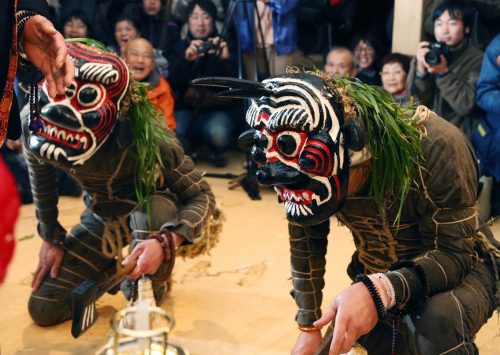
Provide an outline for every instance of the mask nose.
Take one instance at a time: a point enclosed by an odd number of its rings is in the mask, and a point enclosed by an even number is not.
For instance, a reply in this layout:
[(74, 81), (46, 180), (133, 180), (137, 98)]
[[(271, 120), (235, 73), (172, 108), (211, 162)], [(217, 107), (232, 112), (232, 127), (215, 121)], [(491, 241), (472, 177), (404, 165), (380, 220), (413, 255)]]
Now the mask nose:
[(47, 118), (51, 121), (57, 124), (67, 128), (77, 130), (81, 127), (80, 123), (72, 110), (68, 107), (64, 105), (56, 105), (49, 106), (42, 107), (41, 114)]
[(266, 155), (264, 150), (267, 148), (268, 144), (268, 139), (265, 135), (260, 133), (261, 132), (256, 131), (253, 137), (253, 147), (251, 152), (251, 156), (254, 161), (258, 164), (263, 166), (266, 162)]
[(268, 164), (264, 166), (259, 168), (256, 175), (259, 183), (266, 185), (287, 185), (299, 182), (302, 176), (302, 174), (298, 171), (281, 163), (274, 163), (272, 164)]
[(251, 129), (244, 132), (239, 136), (238, 141), (238, 145), (240, 149), (246, 152), (250, 152), (250, 155), (253, 160), (260, 165), (264, 165), (266, 162), (266, 158), (264, 150), (267, 147), (268, 141), (267, 137), (261, 134), (255, 129)]

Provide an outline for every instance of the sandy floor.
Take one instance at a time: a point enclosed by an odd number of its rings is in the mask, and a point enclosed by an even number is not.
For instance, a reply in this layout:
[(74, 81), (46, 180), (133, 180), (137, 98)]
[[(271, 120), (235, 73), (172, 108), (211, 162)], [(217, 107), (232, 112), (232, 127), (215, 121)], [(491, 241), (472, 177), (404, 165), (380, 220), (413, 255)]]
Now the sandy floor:
[[(183, 261), (179, 259), (174, 272), (173, 292), (162, 306), (174, 315), (176, 325), (171, 334), (171, 339), (189, 350), (193, 355), (210, 354), (288, 354), (297, 335), (294, 319), (295, 305), (289, 294), (291, 284), (289, 273), (289, 257), (286, 222), (282, 208), (276, 202), (275, 193), (269, 190), (261, 191), (262, 201), (251, 201), (242, 189), (228, 190), (228, 180), (209, 178), (217, 199), (227, 218), (220, 243), (210, 255)], [(99, 320), (88, 332), (76, 340), (71, 337), (69, 322), (51, 328), (41, 328), (33, 324), (26, 310), (32, 272), (35, 268), (40, 240), (37, 235), (33, 206), (24, 206), (17, 227), (18, 242), (15, 256), (6, 281), (0, 288), (0, 354), (91, 354), (103, 344), (110, 328), (109, 321), (113, 314), (126, 304), (121, 294), (114, 296), (106, 295), (98, 303)], [(332, 221), (327, 268), (327, 283), (324, 293), (324, 303), (349, 284), (345, 271), (353, 249), (352, 238), (347, 229)], [(476, 337), (482, 355), (500, 354), (500, 336), (498, 319), (495, 314)], [(60, 221), (67, 229), (77, 222), (83, 205), (79, 199), (62, 198), (60, 202)], [(238, 159), (232, 162), (232, 172), (243, 170)], [(500, 235), (500, 225), (493, 226), (498, 239)], [(202, 169), (215, 170), (200, 164)]]

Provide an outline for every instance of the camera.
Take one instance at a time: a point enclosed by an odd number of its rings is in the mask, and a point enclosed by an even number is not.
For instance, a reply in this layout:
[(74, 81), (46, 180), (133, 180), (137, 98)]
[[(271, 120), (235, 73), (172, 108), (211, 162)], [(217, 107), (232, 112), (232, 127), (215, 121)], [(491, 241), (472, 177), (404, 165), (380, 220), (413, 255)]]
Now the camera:
[(206, 40), (196, 47), (197, 51), (199, 54), (203, 54), (207, 52), (212, 49), (215, 49), (215, 47), (210, 41)]
[(450, 53), (450, 48), (447, 46), (445, 42), (433, 42), (429, 44), (428, 49), (429, 47), (429, 52), (426, 53), (424, 58), (426, 63), (430, 65), (436, 65), (440, 63), (441, 61), (441, 55), (443, 55), (447, 61), (449, 61), (451, 52)]

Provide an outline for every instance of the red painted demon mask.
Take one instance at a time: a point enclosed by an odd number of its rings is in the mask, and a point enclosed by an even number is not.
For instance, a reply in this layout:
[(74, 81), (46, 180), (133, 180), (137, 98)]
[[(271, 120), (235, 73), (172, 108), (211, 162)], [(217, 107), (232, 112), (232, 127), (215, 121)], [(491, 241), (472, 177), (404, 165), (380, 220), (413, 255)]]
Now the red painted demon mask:
[(116, 122), (121, 101), (126, 93), (129, 82), (129, 73), (126, 64), (115, 55), (81, 43), (72, 43), (67, 43), (69, 54), (75, 65), (75, 79), (66, 90), (65, 95), (60, 95), (53, 99), (48, 96), (46, 83), (43, 79), (39, 84), (40, 123), (37, 128), (31, 131), (28, 141), (29, 149), (37, 153), (44, 160), (56, 162), (63, 165), (82, 165), (91, 157), (107, 139)]

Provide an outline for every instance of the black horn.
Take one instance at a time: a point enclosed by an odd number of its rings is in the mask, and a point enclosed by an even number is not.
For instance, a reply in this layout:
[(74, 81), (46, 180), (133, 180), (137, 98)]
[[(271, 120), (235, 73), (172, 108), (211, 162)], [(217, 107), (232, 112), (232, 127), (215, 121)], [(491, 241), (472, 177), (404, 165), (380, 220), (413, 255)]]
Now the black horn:
[(200, 78), (193, 80), (190, 84), (195, 86), (219, 88), (227, 90), (219, 91), (216, 95), (221, 97), (242, 98), (259, 98), (263, 96), (273, 96), (273, 91), (265, 87), (262, 83), (249, 80), (227, 77), (206, 77), (204, 78)]

